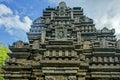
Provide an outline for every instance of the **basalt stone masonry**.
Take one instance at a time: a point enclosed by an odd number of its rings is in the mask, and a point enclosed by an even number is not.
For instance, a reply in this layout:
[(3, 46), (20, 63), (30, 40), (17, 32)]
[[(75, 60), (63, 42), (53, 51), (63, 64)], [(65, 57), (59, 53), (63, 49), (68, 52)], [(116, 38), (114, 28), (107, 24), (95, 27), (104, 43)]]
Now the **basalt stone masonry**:
[(10, 58), (6, 60), (6, 65), (2, 67), (5, 71), (3, 73), (3, 77), (7, 80), (120, 80), (120, 40), (117, 40), (115, 34), (114, 36), (115, 30), (116, 29), (111, 29), (111, 30), (105, 27), (101, 30), (97, 30), (94, 23), (93, 24), (93, 20), (84, 15), (83, 10), (83, 8), (79, 7), (72, 7), (74, 8), (67, 7), (65, 2), (61, 2), (57, 7), (53, 8), (49, 7), (43, 10), (43, 16), (36, 19), (31, 26), (30, 30), (27, 34), (29, 41), (29, 43), (24, 43), (26, 42), (20, 41), (14, 42), (12, 46), (9, 46), (9, 49), (13, 52), (7, 54), (11, 57)]

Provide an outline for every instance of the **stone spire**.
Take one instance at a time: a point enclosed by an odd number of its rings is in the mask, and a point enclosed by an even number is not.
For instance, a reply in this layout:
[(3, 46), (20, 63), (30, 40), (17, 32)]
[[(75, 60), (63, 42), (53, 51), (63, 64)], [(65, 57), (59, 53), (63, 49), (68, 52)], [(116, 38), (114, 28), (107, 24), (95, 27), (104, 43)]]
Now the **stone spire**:
[(65, 16), (65, 11), (67, 7), (66, 8), (66, 3), (65, 2), (61, 2), (60, 4), (59, 2), (59, 16)]

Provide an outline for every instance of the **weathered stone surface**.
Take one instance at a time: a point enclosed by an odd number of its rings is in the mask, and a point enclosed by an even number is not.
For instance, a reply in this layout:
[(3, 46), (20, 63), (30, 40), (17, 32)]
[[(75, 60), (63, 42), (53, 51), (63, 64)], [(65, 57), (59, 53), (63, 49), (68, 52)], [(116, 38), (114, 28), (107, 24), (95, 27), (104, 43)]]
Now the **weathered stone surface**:
[(67, 7), (66, 3), (65, 2), (61, 2), (58, 7), (54, 8), (49, 7), (44, 10), (43, 12), (43, 16), (36, 19), (31, 26), (30, 32), (27, 33), (29, 41), (29, 44), (22, 41), (18, 41), (14, 43), (13, 44), (13, 45), (9, 47), (12, 52), (7, 54), (11, 57), (10, 58), (6, 60), (6, 65), (2, 67), (5, 70), (3, 74), (5, 80), (120, 80), (120, 40), (117, 41), (114, 34), (115, 30), (113, 29), (109, 30), (108, 28), (104, 27), (104, 28), (100, 30), (96, 30), (95, 25), (93, 22), (93, 20), (87, 17), (83, 14), (83, 9), (80, 7), (75, 7), (71, 8)]

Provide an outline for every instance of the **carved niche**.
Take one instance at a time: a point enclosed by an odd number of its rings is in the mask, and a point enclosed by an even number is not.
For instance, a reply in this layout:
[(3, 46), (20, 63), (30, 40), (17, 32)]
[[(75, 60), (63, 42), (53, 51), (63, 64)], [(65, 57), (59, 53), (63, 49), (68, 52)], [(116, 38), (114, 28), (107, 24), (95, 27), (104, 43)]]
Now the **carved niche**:
[(67, 31), (67, 30), (63, 28), (63, 25), (59, 25), (61, 26), (57, 27), (55, 32), (56, 38), (57, 40), (61, 39), (59, 40), (63, 39), (66, 39)]
[(45, 22), (47, 24), (51, 23), (50, 22), (50, 19), (48, 17)]
[(34, 54), (33, 58), (35, 61), (39, 61), (40, 60), (42, 56), (38, 53)]
[(33, 49), (39, 49), (39, 40), (35, 40), (33, 43), (33, 47), (32, 45)]
[(91, 45), (90, 41), (84, 41), (83, 48), (84, 49), (90, 49), (91, 48), (90, 43)]
[(102, 39), (100, 43), (100, 47), (104, 48), (108, 47), (108, 41), (107, 41), (104, 39)]

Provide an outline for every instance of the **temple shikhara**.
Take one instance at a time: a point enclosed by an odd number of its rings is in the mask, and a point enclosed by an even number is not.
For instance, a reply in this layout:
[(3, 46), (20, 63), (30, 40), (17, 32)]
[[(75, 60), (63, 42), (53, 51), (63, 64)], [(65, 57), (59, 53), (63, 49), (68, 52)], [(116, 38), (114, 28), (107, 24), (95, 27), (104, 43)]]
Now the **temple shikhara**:
[(22, 41), (18, 41), (13, 43), (13, 45), (9, 46), (10, 51), (12, 52), (7, 54), (11, 57), (10, 58), (6, 60), (5, 64), (7, 64), (2, 68), (4, 69), (3, 76), (6, 80), (120, 80), (120, 40), (117, 40), (115, 34), (115, 29), (109, 29), (105, 27), (101, 30), (97, 30), (94, 23), (92, 19), (84, 15), (83, 10), (81, 7), (75, 7), (71, 8), (67, 6), (65, 2), (60, 2), (58, 6), (54, 8), (49, 7), (43, 10), (43, 16), (36, 19), (31, 26), (30, 30), (27, 34), (30, 43), (26, 43)]

